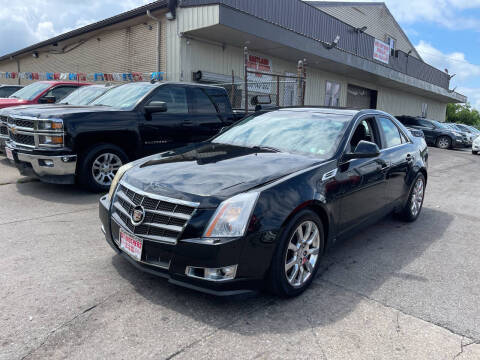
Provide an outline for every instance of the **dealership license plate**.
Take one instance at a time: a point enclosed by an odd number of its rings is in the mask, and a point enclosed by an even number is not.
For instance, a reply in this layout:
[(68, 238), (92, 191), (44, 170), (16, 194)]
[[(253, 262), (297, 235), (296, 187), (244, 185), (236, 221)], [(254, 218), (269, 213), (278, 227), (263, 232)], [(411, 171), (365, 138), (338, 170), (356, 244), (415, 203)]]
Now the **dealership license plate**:
[(126, 233), (122, 230), (120, 230), (120, 249), (127, 253), (129, 255), (136, 260), (139, 261), (141, 260), (143, 241), (140, 239), (130, 235)]
[(5, 148), (6, 155), (8, 159), (14, 161), (13, 153), (11, 149), (7, 148)]

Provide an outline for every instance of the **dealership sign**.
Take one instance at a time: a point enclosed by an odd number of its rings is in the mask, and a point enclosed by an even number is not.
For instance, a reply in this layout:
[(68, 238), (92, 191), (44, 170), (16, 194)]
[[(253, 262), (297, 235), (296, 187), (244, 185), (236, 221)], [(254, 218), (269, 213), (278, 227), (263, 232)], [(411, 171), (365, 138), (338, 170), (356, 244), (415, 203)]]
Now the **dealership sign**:
[(374, 46), (374, 52), (373, 57), (374, 59), (387, 64), (389, 63), (390, 51), (390, 45), (377, 39), (375, 39)]
[(272, 76), (263, 73), (272, 73), (272, 64), (271, 59), (253, 55), (249, 55), (248, 60), (247, 67), (249, 71), (247, 78), (248, 84), (248, 91), (250, 92), (270, 94), (272, 93)]

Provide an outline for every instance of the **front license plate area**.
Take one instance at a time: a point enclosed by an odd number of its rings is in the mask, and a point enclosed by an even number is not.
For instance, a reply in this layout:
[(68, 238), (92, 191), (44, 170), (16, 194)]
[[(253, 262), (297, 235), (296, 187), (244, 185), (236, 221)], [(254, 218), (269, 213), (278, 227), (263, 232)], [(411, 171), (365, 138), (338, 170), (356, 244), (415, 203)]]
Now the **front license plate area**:
[(123, 229), (120, 229), (120, 249), (129, 255), (134, 259), (141, 262), (142, 251), (143, 245), (143, 240), (141, 239), (126, 233)]
[(7, 147), (5, 149), (6, 155), (9, 160), (14, 161), (14, 158), (12, 150)]

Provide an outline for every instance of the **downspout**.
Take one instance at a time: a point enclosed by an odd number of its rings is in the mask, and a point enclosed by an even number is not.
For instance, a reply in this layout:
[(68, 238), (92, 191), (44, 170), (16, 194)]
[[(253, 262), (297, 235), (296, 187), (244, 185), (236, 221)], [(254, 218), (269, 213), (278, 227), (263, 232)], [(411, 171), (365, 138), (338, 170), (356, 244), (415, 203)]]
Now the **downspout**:
[(161, 72), (161, 20), (151, 14), (150, 10), (147, 10), (146, 15), (157, 22), (157, 72)]
[(18, 58), (16, 58), (17, 68), (17, 79), (18, 85), (21, 85), (20, 72), (20, 59)]

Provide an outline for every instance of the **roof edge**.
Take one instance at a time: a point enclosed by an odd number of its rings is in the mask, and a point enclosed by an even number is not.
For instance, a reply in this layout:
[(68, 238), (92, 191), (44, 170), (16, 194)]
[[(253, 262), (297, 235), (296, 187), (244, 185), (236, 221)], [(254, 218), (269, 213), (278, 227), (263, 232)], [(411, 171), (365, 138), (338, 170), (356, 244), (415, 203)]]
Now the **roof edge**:
[(23, 54), (45, 46), (51, 45), (57, 42), (65, 40), (78, 36), (112, 25), (143, 15), (148, 10), (152, 11), (168, 7), (168, 0), (158, 0), (151, 3), (116, 15), (68, 32), (58, 35), (54, 37), (13, 52), (0, 56), (0, 61), (6, 60)]

